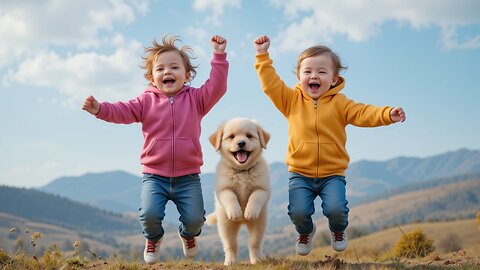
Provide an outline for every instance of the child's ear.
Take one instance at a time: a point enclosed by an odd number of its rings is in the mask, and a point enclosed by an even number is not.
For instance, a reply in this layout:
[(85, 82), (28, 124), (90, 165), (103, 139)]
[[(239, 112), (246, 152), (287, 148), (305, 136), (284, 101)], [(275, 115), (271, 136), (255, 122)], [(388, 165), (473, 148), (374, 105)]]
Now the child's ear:
[(339, 75), (334, 75), (333, 80), (331, 86), (333, 87), (337, 85), (335, 84), (337, 84), (339, 79)]
[(190, 81), (191, 77), (191, 73), (189, 72), (187, 72), (186, 75), (186, 82), (184, 83), (188, 83)]
[(152, 74), (150, 74), (149, 76), (148, 74), (148, 79), (151, 84), (154, 84), (154, 80)]

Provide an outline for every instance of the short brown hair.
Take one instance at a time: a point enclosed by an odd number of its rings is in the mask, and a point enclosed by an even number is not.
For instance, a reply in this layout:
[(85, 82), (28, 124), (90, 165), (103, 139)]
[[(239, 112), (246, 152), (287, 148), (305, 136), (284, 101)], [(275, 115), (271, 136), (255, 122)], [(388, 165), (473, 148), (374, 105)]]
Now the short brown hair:
[(329, 47), (321, 45), (317, 45), (319, 46), (315, 46), (308, 48), (301, 53), (297, 61), (297, 68), (296, 66), (297, 73), (297, 77), (299, 72), (301, 63), (304, 59), (324, 54), (328, 54), (331, 58), (333, 62), (334, 67), (334, 75), (339, 75), (340, 71), (347, 69), (347, 67), (342, 65), (341, 61), (338, 55), (329, 48)]
[(191, 65), (190, 58), (196, 58), (192, 56), (194, 50), (189, 46), (185, 45), (180, 48), (175, 47), (175, 42), (180, 41), (181, 43), (181, 39), (177, 36), (169, 36), (169, 34), (165, 34), (162, 38), (162, 44), (159, 44), (155, 38), (152, 42), (153, 46), (144, 48), (144, 56), (141, 58), (144, 60), (143, 64), (141, 68), (145, 69), (144, 77), (150, 82), (152, 77), (153, 64), (154, 60), (162, 53), (170, 51), (177, 51), (180, 55), (183, 61), (186, 71), (189, 73), (191, 81), (196, 75), (196, 66)]

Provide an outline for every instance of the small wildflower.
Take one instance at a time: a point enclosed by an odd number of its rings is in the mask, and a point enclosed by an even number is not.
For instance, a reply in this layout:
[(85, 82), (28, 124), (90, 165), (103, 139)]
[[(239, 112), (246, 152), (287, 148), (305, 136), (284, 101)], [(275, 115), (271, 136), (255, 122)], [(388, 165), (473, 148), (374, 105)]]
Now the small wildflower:
[(36, 232), (32, 234), (31, 237), (33, 239), (38, 239), (42, 237), (42, 234), (40, 232)]
[(28, 234), (29, 232), (29, 230), (27, 229), (25, 229), (25, 233)]
[(73, 247), (76, 248), (80, 247), (81, 242), (78, 240), (77, 240), (73, 243)]
[(14, 227), (12, 227), (9, 231), (13, 233), (14, 232), (16, 232), (16, 228)]

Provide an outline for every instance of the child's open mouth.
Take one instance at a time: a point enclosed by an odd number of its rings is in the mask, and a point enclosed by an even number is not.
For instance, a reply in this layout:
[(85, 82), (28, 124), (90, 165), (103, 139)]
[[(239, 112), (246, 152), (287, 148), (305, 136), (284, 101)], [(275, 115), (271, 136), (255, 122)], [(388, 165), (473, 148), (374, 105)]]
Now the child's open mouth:
[(316, 83), (312, 83), (308, 85), (310, 86), (309, 87), (310, 89), (315, 91), (319, 89), (320, 88), (320, 84)]
[(174, 85), (175, 81), (174, 79), (165, 79), (164, 81), (163, 79), (163, 84), (167, 85), (165, 86), (170, 86)]

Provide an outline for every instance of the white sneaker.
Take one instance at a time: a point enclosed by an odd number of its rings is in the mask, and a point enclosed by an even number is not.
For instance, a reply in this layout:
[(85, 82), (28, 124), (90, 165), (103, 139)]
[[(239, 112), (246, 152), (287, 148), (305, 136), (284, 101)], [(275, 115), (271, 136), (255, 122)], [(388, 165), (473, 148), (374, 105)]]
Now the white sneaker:
[(196, 237), (185, 238), (181, 236), (180, 232), (178, 232), (179, 237), (182, 241), (183, 245), (182, 244), (183, 250), (183, 252), (186, 257), (191, 258), (195, 257), (198, 253), (198, 247), (196, 239)]
[(147, 239), (146, 240), (144, 252), (144, 259), (147, 264), (155, 264), (160, 258), (160, 246), (162, 241), (161, 237), (156, 243)]
[(313, 229), (311, 233), (307, 235), (299, 235), (299, 236), (296, 243), (295, 249), (297, 254), (303, 256), (307, 255), (311, 252), (312, 248), (312, 243), (313, 237), (316, 231), (316, 226), (314, 222), (313, 224)]
[(344, 251), (346, 248), (348, 244), (348, 237), (346, 231), (340, 232), (332, 232), (331, 230), (331, 244), (332, 248), (336, 251)]

